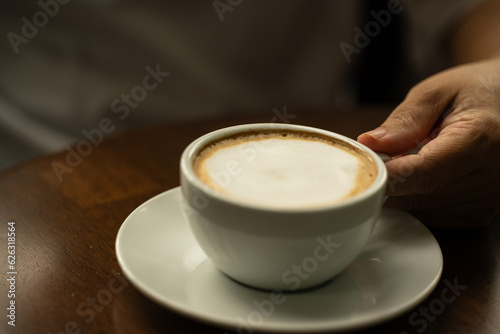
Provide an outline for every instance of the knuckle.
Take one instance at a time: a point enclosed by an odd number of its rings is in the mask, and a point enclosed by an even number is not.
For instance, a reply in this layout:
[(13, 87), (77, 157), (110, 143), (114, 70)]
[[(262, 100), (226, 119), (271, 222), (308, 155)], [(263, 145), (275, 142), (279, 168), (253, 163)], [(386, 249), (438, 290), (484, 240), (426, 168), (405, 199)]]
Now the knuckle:
[(408, 108), (406, 109), (400, 110), (400, 112), (396, 113), (394, 113), (391, 117), (393, 124), (395, 124), (401, 129), (411, 129), (415, 127), (418, 123), (418, 113), (416, 109), (412, 108)]
[(476, 112), (471, 113), (470, 117), (466, 120), (468, 126), (470, 130), (480, 130), (481, 134), (492, 128), (495, 127), (496, 120), (488, 115), (488, 113), (483, 112), (480, 110), (476, 110)]
[(410, 99), (417, 98), (426, 108), (431, 107), (443, 101), (443, 99), (448, 99), (454, 94), (453, 90), (449, 91), (445, 89), (446, 85), (440, 85), (441, 89), (436, 89), (436, 81), (444, 82), (446, 81), (450, 81), (449, 74), (445, 73), (441, 73), (430, 77), (422, 81), (410, 89), (407, 94), (406, 99)]
[(482, 157), (482, 161), (489, 155), (488, 152), (496, 147), (500, 144), (500, 133), (498, 130), (500, 127), (500, 120), (495, 117), (492, 117), (487, 113), (482, 112), (478, 110), (477, 112), (469, 112), (468, 115), (464, 115), (460, 120), (461, 126), (448, 130), (448, 135), (453, 136), (457, 138), (456, 143), (463, 145), (462, 150), (473, 153), (475, 156)]
[(441, 166), (440, 165), (430, 160), (427, 160), (425, 165), (421, 166), (415, 173), (414, 177), (415, 183), (415, 189), (416, 193), (421, 194), (426, 194), (430, 193), (439, 188), (444, 179), (443, 176), (444, 174)]
[(392, 170), (390, 174), (391, 178), (405, 184), (404, 185), (407, 191), (408, 191), (412, 194), (426, 194), (430, 193), (438, 188), (446, 182), (444, 171), (445, 167), (441, 164), (432, 160), (431, 158), (418, 155), (409, 155), (404, 161), (399, 164), (398, 168)]

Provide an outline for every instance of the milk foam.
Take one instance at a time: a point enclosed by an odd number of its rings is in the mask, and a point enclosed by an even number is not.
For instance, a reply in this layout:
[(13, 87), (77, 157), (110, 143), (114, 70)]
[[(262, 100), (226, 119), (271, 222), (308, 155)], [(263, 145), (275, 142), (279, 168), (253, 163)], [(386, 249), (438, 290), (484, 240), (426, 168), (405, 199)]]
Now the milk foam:
[(251, 141), (228, 141), (209, 153), (207, 157), (202, 159), (199, 169), (203, 171), (200, 177), (213, 188), (236, 199), (269, 207), (282, 208), (315, 207), (338, 201), (352, 194), (356, 187), (359, 164), (359, 157), (348, 150), (325, 141), (290, 136), (284, 137), (278, 136)]

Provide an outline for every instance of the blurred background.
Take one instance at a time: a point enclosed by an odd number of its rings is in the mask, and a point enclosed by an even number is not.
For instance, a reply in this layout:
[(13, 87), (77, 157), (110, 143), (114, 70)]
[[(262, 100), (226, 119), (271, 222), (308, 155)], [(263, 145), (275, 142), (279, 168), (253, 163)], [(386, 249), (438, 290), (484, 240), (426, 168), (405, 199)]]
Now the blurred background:
[(334, 112), (349, 112), (362, 105), (381, 105), (389, 110), (400, 102), (410, 87), (430, 74), (450, 66), (446, 48), (446, 38), (460, 20), (480, 0), (410, 1), (254, 1), (232, 0), (199, 1), (67, 0), (13, 1), (0, 0), (0, 27), (3, 37), (0, 43), (0, 170), (31, 158), (59, 150), (82, 139), (93, 138), (98, 146), (99, 130), (104, 137), (128, 129), (164, 122), (177, 122), (224, 116), (233, 113), (270, 112), (275, 108), (310, 110), (330, 108)]

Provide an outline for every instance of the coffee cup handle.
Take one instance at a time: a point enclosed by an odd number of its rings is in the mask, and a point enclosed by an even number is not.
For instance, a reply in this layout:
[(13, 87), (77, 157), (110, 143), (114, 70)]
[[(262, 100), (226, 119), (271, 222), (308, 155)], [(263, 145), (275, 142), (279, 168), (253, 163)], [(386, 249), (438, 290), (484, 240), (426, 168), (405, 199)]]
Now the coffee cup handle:
[(384, 163), (390, 160), (391, 160), (391, 158), (388, 154), (379, 152), (375, 152), (382, 160)]

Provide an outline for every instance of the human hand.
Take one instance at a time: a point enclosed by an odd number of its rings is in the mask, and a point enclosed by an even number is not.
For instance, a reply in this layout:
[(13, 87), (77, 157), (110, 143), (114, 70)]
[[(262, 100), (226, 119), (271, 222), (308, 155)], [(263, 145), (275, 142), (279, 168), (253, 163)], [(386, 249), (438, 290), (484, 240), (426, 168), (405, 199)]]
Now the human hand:
[[(475, 227), (487, 225), (500, 210), (500, 57), (490, 60), (456, 67), (433, 76), (423, 81), (410, 90), (404, 101), (395, 109), (381, 126), (358, 137), (358, 141), (376, 151), (387, 153), (393, 157), (386, 165), (389, 173), (387, 206), (409, 211), (430, 226), (441, 227)], [(417, 154), (406, 154), (409, 150), (421, 147)]]

